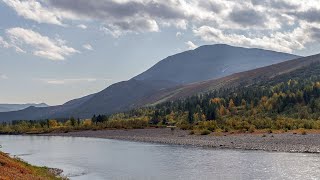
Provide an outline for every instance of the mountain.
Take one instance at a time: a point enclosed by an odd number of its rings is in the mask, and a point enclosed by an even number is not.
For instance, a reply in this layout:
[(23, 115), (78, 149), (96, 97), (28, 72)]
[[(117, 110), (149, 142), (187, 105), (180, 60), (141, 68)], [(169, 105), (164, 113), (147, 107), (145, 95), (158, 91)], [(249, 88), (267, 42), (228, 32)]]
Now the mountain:
[(189, 84), (168, 89), (162, 90), (153, 96), (144, 99), (139, 102), (140, 105), (153, 105), (161, 103), (167, 101), (171, 101), (191, 96), (208, 92), (215, 90), (223, 89), (232, 88), (239, 86), (248, 86), (252, 84), (256, 84), (260, 82), (268, 81), (280, 75), (286, 74), (305, 67), (311, 66), (315, 63), (320, 63), (320, 54), (312, 56), (291, 60), (268, 66), (234, 74), (226, 77), (199, 82)]
[(232, 74), (289, 60), (299, 58), (299, 56), (283, 53), (259, 49), (235, 47), (227, 45), (212, 45), (202, 46), (196, 49), (180, 53), (169, 57), (161, 61), (143, 73), (127, 81), (116, 83), (97, 93), (90, 96), (66, 103), (62, 105), (45, 108), (30, 108), (21, 111), (6, 113), (0, 113), (0, 120), (44, 119), (49, 118), (62, 118), (71, 116), (85, 118), (90, 117), (95, 114), (107, 114), (126, 110), (144, 105), (145, 99), (154, 99), (155, 94), (177, 87), (183, 86), (187, 84), (211, 79), (215, 79)]
[(0, 104), (0, 112), (4, 112), (15, 111), (21, 110), (27, 108), (31, 106), (38, 107), (47, 107), (48, 105), (44, 103), (37, 104), (33, 103), (28, 103), (30, 104)]
[(179, 84), (184, 84), (219, 78), (236, 73), (269, 65), (300, 57), (289, 54), (253, 48), (245, 48), (237, 47), (221, 44), (216, 45), (208, 45), (202, 46), (194, 50), (187, 51), (182, 53), (171, 56), (161, 61), (143, 73), (133, 78), (137, 80), (165, 80), (175, 82)]
[[(192, 129), (193, 133), (202, 134), (203, 130), (220, 132), (228, 132), (232, 131), (253, 133), (256, 129), (280, 130), (284, 131), (302, 129), (319, 129), (320, 105), (320, 54), (312, 56), (289, 61), (228, 76), (220, 79), (207, 81), (200, 83), (194, 83), (174, 90), (172, 95), (159, 98), (163, 103), (155, 102), (156, 106), (138, 108), (132, 111), (123, 113), (124, 120), (144, 118), (150, 119), (149, 123), (154, 125), (165, 124), (173, 124), (183, 129)], [(119, 117), (116, 115), (109, 118)], [(306, 132), (301, 132), (301, 134), (306, 134)], [(162, 98), (166, 99), (165, 103)], [(159, 94), (154, 96), (159, 97)]]

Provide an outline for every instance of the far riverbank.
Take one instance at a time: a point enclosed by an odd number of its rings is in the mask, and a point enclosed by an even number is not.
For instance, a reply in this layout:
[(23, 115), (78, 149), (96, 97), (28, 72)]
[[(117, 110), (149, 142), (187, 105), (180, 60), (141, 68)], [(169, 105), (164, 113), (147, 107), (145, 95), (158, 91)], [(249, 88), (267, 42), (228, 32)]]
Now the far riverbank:
[(211, 134), (206, 136), (196, 135), (189, 135), (190, 131), (176, 130), (172, 130), (168, 128), (156, 128), (154, 129), (143, 129), (121, 130), (109, 130), (87, 131), (82, 131), (63, 133), (57, 133), (43, 134), (46, 136), (57, 136), (80, 137), (98, 138), (113, 139), (131, 141), (145, 142), (166, 144), (181, 145), (215, 148), (239, 149), (246, 150), (260, 150), (267, 151), (288, 152), (311, 153), (320, 153), (320, 134), (308, 134), (304, 135), (291, 133), (269, 134), (221, 134), (217, 135)]

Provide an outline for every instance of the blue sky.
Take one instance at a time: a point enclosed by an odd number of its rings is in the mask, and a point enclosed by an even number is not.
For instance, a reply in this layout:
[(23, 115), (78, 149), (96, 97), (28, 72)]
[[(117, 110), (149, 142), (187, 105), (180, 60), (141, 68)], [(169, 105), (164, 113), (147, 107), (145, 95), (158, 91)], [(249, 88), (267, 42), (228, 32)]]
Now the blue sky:
[(129, 79), (150, 67), (165, 57), (206, 44), (224, 43), (237, 46), (261, 48), (303, 55), (312, 55), (320, 52), (320, 6), (317, 0), (247, 0), (242, 2), (229, 0), (170, 0), (166, 1), (154, 0), (69, 0), (0, 0), (0, 86), (1, 90), (0, 103), (17, 103), (44, 102), (51, 105), (60, 104), (72, 99), (100, 91), (113, 83)]

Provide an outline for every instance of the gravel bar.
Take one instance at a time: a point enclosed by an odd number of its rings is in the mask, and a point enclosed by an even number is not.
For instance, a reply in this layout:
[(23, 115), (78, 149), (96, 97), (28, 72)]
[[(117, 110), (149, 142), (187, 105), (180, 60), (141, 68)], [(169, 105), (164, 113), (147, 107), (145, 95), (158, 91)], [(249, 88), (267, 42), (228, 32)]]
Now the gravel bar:
[(177, 130), (172, 131), (170, 128), (158, 128), (153, 129), (143, 129), (121, 130), (110, 130), (88, 131), (82, 131), (63, 133), (55, 133), (45, 134), (45, 136), (56, 136), (79, 137), (101, 138), (131, 141), (144, 142), (179, 145), (187, 145), (200, 147), (221, 148), (231, 149), (254, 150), (272, 151), (281, 152), (310, 153), (320, 153), (320, 134), (310, 134), (304, 135), (288, 133), (276, 134), (232, 134), (217, 136), (212, 134), (204, 136), (198, 135), (189, 135), (189, 131)]

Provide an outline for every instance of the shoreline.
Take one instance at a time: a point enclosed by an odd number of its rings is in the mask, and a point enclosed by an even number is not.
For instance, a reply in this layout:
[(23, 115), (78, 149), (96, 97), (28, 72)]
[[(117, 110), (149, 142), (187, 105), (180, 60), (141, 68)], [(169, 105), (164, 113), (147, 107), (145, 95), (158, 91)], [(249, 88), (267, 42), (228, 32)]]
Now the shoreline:
[(0, 151), (0, 179), (7, 179), (28, 180), (37, 179), (42, 180), (40, 179), (55, 180), (66, 180), (69, 179), (63, 176), (62, 177), (63, 170), (56, 168), (43, 167), (32, 165), (20, 158), (16, 156), (10, 156), (10, 154)]
[(189, 135), (190, 131), (182, 130), (176, 130), (172, 131), (168, 128), (157, 128), (155, 129), (141, 129), (119, 130), (76, 131), (65, 133), (60, 133), (38, 134), (38, 136), (51, 136), (74, 137), (100, 138), (105, 139), (111, 139), (128, 141), (152, 143), (189, 146), (210, 148), (219, 149), (249, 150), (258, 150), (270, 152), (308, 153), (320, 153), (320, 134), (309, 134), (303, 135), (290, 133), (272, 134), (230, 134), (214, 135), (212, 134), (204, 136), (200, 135)]

